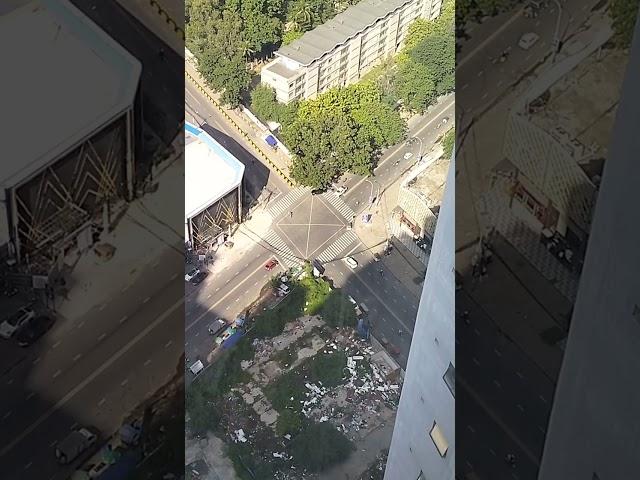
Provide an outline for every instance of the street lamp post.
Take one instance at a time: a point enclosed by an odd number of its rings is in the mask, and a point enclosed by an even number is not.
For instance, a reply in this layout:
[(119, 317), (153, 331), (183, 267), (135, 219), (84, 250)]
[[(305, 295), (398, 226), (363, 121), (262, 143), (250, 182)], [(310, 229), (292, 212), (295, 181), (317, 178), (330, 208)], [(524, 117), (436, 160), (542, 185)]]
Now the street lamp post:
[(418, 159), (419, 162), (422, 158), (423, 141), (421, 138), (417, 137), (411, 137), (409, 140), (410, 143), (412, 143), (416, 141), (416, 140), (419, 141), (420, 147), (419, 146)]
[(562, 13), (562, 6), (559, 0), (553, 0), (558, 9), (558, 13), (555, 28), (552, 49), (553, 47), (552, 58), (552, 64), (555, 63), (555, 59), (558, 52), (558, 48), (560, 45), (560, 37), (559, 39), (560, 32), (560, 28)]

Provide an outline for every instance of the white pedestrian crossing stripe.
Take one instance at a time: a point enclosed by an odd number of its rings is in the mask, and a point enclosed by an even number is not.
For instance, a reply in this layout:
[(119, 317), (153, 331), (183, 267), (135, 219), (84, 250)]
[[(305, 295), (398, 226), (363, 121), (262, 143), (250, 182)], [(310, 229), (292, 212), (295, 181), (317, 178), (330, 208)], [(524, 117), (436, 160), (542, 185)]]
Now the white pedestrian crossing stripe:
[(326, 200), (349, 222), (354, 218), (355, 212), (339, 197), (335, 193), (331, 192), (327, 192), (321, 195)]
[(416, 245), (411, 234), (410, 234), (405, 230), (402, 227), (398, 222), (390, 222), (389, 225), (391, 233), (417, 258), (427, 267), (429, 259), (429, 254)]
[(274, 219), (290, 208), (301, 198), (307, 193), (309, 192), (309, 188), (299, 187), (292, 190), (280, 198), (277, 198), (271, 205), (267, 207), (267, 211)]
[(271, 229), (268, 234), (264, 237), (263, 241), (268, 244), (267, 247), (276, 257), (278, 257), (285, 268), (289, 268), (303, 265), (305, 260), (296, 257), (289, 246)]
[(354, 243), (360, 241), (353, 231), (348, 230), (342, 235), (332, 244), (320, 254), (317, 258), (320, 262), (326, 263), (340, 258), (340, 254), (344, 252), (349, 247)]

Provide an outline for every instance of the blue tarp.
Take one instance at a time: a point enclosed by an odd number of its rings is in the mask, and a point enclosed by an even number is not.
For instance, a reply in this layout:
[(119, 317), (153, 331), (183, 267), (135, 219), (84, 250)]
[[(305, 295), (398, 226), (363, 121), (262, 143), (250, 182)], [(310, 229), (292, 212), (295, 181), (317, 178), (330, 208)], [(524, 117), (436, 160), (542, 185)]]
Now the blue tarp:
[(271, 135), (269, 135), (265, 137), (265, 142), (272, 147), (276, 147), (277, 145), (277, 140)]
[(238, 331), (232, 335), (224, 341), (222, 346), (226, 349), (231, 347), (238, 343), (239, 340), (243, 337), (244, 333), (245, 332)]

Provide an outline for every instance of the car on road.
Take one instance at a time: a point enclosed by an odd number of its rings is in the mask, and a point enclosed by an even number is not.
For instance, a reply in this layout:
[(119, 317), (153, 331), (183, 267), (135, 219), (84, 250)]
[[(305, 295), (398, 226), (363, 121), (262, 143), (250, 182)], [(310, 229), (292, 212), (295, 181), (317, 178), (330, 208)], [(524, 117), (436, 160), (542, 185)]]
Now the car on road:
[(278, 260), (274, 259), (270, 259), (264, 266), (267, 271), (271, 271), (279, 264)]
[(35, 317), (35, 312), (29, 308), (21, 307), (19, 310), (7, 318), (0, 326), (0, 336), (6, 339), (10, 338), (29, 321)]
[(538, 41), (540, 37), (536, 33), (532, 32), (528, 32), (528, 33), (523, 34), (518, 43), (518, 46), (525, 51), (528, 50), (535, 45)]
[(200, 272), (198, 268), (195, 268), (191, 270), (186, 274), (185, 275), (185, 281), (188, 282), (189, 282)]
[(351, 268), (353, 269), (357, 268), (358, 264), (357, 262), (354, 258), (349, 256), (344, 258), (344, 262)]
[(98, 439), (98, 431), (91, 427), (82, 427), (73, 431), (61, 442), (55, 447), (55, 456), (60, 464), (68, 464), (72, 462), (82, 454), (85, 453), (97, 443)]
[(42, 315), (33, 318), (29, 321), (17, 332), (16, 337), (19, 346), (26, 347), (34, 343), (46, 333), (49, 331), (55, 322), (55, 319), (48, 316)]
[(312, 189), (311, 192), (312, 195), (320, 195), (324, 193), (325, 193), (326, 189), (322, 188), (314, 188), (316, 189)]
[(373, 254), (374, 260), (374, 261), (378, 262), (382, 259), (381, 258), (380, 254), (376, 253)]
[(199, 285), (207, 277), (209, 273), (205, 271), (200, 271), (191, 279), (191, 283), (194, 285)]
[(411, 152), (407, 152), (403, 155), (403, 159), (406, 160), (408, 160), (413, 157), (413, 153)]

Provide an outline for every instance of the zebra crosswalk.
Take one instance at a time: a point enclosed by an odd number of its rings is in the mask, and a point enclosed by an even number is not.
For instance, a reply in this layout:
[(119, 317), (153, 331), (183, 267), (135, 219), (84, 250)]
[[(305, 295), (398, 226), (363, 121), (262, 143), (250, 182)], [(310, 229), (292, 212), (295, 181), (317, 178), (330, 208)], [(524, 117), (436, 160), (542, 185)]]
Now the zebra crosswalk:
[(324, 263), (332, 261), (338, 258), (341, 253), (354, 243), (360, 241), (356, 235), (352, 230), (347, 230), (332, 244), (320, 254), (317, 258), (320, 262)]
[(283, 196), (275, 200), (272, 204), (267, 207), (267, 211), (274, 219), (280, 215), (288, 209), (307, 193), (309, 192), (309, 188), (299, 187), (292, 190)]
[(326, 192), (321, 195), (322, 198), (326, 200), (343, 216), (345, 220), (350, 221), (354, 218), (355, 212), (338, 196), (332, 192)]
[(395, 220), (389, 223), (391, 234), (395, 237), (417, 258), (426, 266), (428, 265), (429, 257), (429, 253), (421, 249), (413, 240), (413, 236), (405, 230), (401, 224)]
[(278, 257), (285, 268), (289, 268), (297, 266), (301, 266), (304, 264), (304, 260), (295, 256), (291, 249), (280, 237), (277, 233), (272, 230), (270, 230), (268, 234), (262, 240), (269, 245), (266, 246)]

